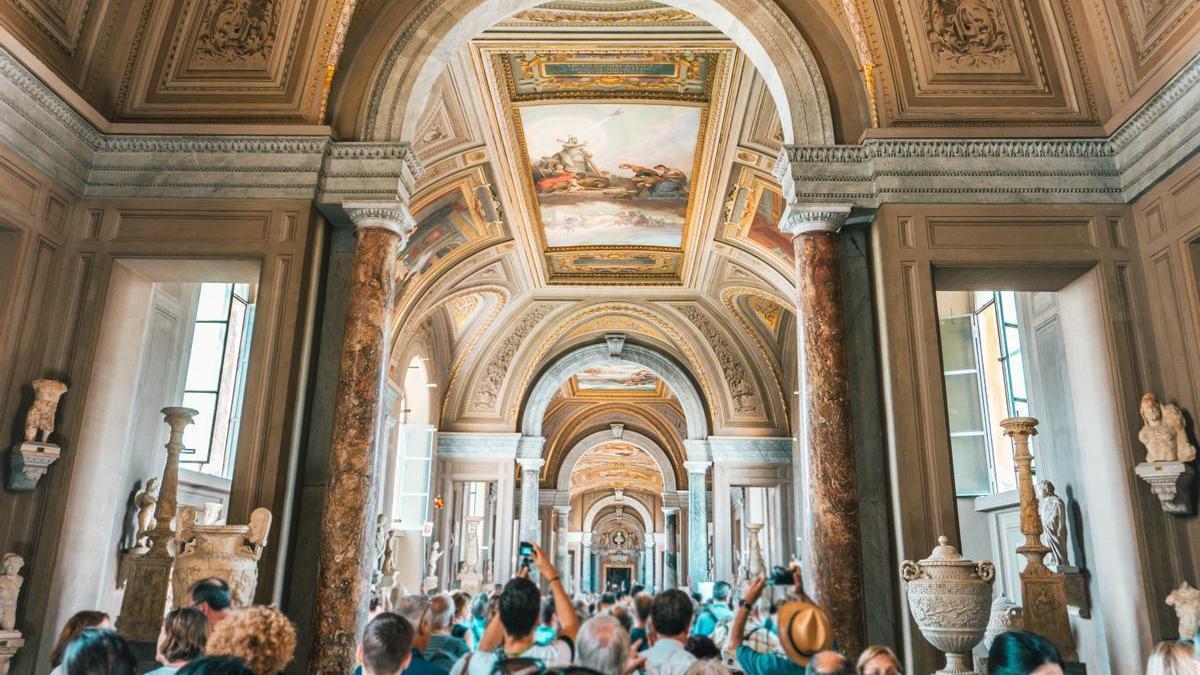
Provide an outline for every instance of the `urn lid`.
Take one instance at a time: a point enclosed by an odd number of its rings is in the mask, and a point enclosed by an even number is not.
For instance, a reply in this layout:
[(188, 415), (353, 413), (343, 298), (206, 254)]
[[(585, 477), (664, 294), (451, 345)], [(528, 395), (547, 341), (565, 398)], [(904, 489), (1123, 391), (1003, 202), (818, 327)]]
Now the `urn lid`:
[(925, 566), (948, 565), (964, 565), (974, 567), (976, 563), (972, 561), (963, 559), (957, 549), (948, 543), (948, 538), (943, 535), (938, 537), (938, 544), (932, 551), (930, 556), (920, 561), (921, 565)]

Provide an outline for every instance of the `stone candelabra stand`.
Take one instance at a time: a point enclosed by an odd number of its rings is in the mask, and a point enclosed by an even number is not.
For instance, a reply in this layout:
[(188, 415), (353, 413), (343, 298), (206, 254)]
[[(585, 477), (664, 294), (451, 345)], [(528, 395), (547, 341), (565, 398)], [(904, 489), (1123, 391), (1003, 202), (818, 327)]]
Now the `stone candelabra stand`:
[(765, 525), (761, 523), (752, 523), (745, 526), (748, 533), (750, 546), (749, 551), (749, 562), (748, 566), (750, 577), (753, 578), (766, 574), (767, 570), (766, 564), (762, 553), (762, 549), (759, 535)]
[(20, 591), (24, 580), (19, 573), (24, 564), (24, 558), (14, 553), (8, 553), (3, 556), (3, 564), (0, 570), (0, 675), (6, 675), (9, 671), (10, 663), (12, 659), (25, 642), (22, 633), (16, 629), (16, 615)]
[(196, 509), (186, 505), (179, 510), (176, 529), (176, 553), (172, 576), (172, 592), (173, 604), (176, 608), (190, 604), (188, 589), (202, 579), (213, 577), (224, 579), (229, 583), (234, 606), (247, 606), (253, 603), (258, 579), (258, 563), (265, 548), (272, 521), (272, 514), (265, 508), (254, 509), (247, 525), (196, 524)]
[(971, 652), (983, 637), (989, 620), (992, 584), (995, 576), (994, 565), (989, 561), (976, 562), (962, 558), (945, 536), (941, 536), (929, 557), (918, 562), (905, 560), (900, 567), (901, 576), (908, 583), (907, 594), (911, 613), (926, 640), (946, 655), (946, 666), (934, 675), (966, 675), (974, 673)]
[(478, 593), (481, 586), (481, 576), (479, 567), (480, 553), (480, 531), (482, 523), (482, 518), (478, 516), (468, 516), (465, 520), (466, 528), (465, 545), (463, 549), (463, 559), (458, 578), (462, 589), (473, 594)]
[(154, 511), (155, 525), (147, 535), (150, 541), (147, 551), (135, 550), (128, 553), (123, 563), (125, 567), (122, 576), (126, 581), (120, 614), (116, 623), (118, 631), (129, 640), (152, 642), (157, 639), (168, 596), (175, 553), (174, 521), (176, 516), (179, 464), (179, 459), (184, 447), (182, 441), (184, 429), (193, 422), (198, 410), (182, 407), (167, 407), (162, 409), (164, 420), (170, 429), (166, 460), (158, 499)]
[(1047, 568), (1043, 559), (1051, 551), (1042, 541), (1043, 526), (1039, 512), (1038, 498), (1035, 491), (1029, 438), (1037, 433), (1038, 420), (1030, 417), (1014, 417), (1000, 421), (1005, 434), (1012, 439), (1017, 475), (1020, 506), (1020, 528), (1025, 541), (1016, 551), (1027, 560), (1024, 570), (1020, 573), (1023, 605), (1022, 620), (1025, 629), (1047, 638), (1058, 648), (1064, 659), (1070, 661), (1076, 659), (1076, 649), (1070, 629), (1064, 576)]

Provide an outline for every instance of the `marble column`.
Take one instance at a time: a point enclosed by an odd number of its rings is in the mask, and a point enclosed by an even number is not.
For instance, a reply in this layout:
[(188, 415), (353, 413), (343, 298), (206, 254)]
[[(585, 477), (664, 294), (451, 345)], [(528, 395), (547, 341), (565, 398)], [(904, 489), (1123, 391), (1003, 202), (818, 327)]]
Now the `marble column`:
[(708, 512), (706, 479), (708, 470), (712, 463), (707, 461), (685, 461), (684, 465), (688, 475), (689, 522), (688, 527), (688, 560), (689, 584), (694, 590), (699, 583), (709, 581), (708, 547)]
[(401, 202), (343, 207), (355, 227), (355, 244), (330, 449), (329, 482), (322, 518), (316, 605), (316, 625), (309, 666), (309, 673), (348, 673), (354, 668), (356, 639), (366, 621), (374, 543), (373, 531), (378, 495), (376, 440), (380, 433), (388, 351), (388, 335), (395, 297), (398, 256), (412, 231), (413, 221)]
[(666, 534), (666, 542), (663, 548), (663, 557), (662, 590), (678, 587), (678, 573), (676, 568), (670, 564), (669, 557), (671, 553), (677, 553), (678, 549), (674, 540), (678, 530), (673, 519), (677, 518), (680, 508), (676, 506), (663, 506), (662, 511), (664, 515), (664, 530)]
[(570, 572), (568, 542), (568, 523), (570, 512), (570, 506), (556, 506), (555, 510), (557, 514), (556, 545), (556, 564), (564, 589), (570, 589)]
[(656, 587), (655, 580), (655, 550), (654, 533), (647, 533), (645, 545), (645, 579), (643, 583), (649, 591), (653, 592)]
[(849, 215), (849, 205), (789, 204), (780, 228), (794, 237), (798, 299), (798, 351), (800, 403), (800, 442), (807, 474), (801, 479), (808, 489), (806, 514), (808, 535), (804, 543), (808, 592), (830, 614), (838, 643), (848, 655), (861, 652), (865, 642), (865, 628), (861, 544), (859, 525), (855, 451), (852, 439), (849, 374), (841, 292), (838, 233)]
[(520, 504), (519, 514), (520, 530), (519, 541), (540, 543), (538, 508), (540, 472), (545, 461), (539, 457), (534, 458), (518, 458), (517, 461), (521, 467)]
[(584, 532), (582, 544), (582, 582), (581, 591), (585, 593), (589, 593), (593, 591), (592, 582), (592, 565), (591, 536), (591, 532)]

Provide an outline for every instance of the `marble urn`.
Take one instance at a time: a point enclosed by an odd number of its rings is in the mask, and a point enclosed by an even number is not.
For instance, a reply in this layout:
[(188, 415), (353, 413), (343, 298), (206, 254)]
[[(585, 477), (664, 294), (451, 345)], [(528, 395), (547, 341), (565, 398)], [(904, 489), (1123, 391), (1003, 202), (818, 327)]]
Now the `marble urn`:
[(926, 640), (947, 655), (946, 666), (936, 675), (973, 673), (971, 651), (982, 639), (989, 621), (995, 572), (993, 564), (988, 561), (977, 562), (964, 559), (942, 535), (929, 557), (917, 562), (904, 560), (900, 568), (901, 577), (907, 582), (907, 594), (911, 613)]

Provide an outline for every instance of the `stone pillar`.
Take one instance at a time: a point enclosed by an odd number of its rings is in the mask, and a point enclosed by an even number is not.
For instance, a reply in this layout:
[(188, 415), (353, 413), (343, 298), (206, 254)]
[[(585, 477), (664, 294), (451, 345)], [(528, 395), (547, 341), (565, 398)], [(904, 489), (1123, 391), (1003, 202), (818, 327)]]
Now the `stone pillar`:
[(669, 563), (669, 555), (678, 551), (674, 538), (678, 530), (673, 521), (679, 513), (679, 506), (662, 506), (664, 517), (664, 530), (666, 534), (666, 542), (663, 548), (663, 556), (662, 591), (677, 587), (678, 570)]
[(519, 519), (520, 525), (519, 541), (540, 543), (538, 510), (540, 471), (545, 461), (539, 457), (533, 458), (518, 458), (517, 461), (521, 468), (520, 502)]
[(1067, 661), (1076, 659), (1076, 649), (1070, 627), (1065, 588), (1065, 576), (1052, 572), (1044, 565), (1044, 556), (1051, 551), (1041, 540), (1043, 529), (1033, 478), (1029, 437), (1036, 434), (1037, 419), (1028, 416), (1003, 419), (1000, 424), (1012, 441), (1017, 472), (1020, 509), (1020, 529), (1026, 540), (1016, 551), (1026, 559), (1026, 566), (1020, 573), (1022, 597), (1022, 627), (1052, 641)]
[(798, 356), (801, 412), (800, 443), (807, 475), (802, 477), (808, 499), (806, 512), (808, 536), (804, 543), (808, 591), (831, 616), (836, 640), (847, 654), (857, 654), (865, 645), (865, 628), (861, 544), (859, 526), (855, 451), (852, 440), (848, 362), (843, 315), (837, 237), (849, 214), (849, 205), (793, 204), (789, 204), (780, 229), (794, 236), (797, 277)]
[(593, 591), (592, 584), (592, 565), (591, 536), (591, 532), (584, 532), (582, 544), (582, 582), (581, 591), (584, 593), (589, 593)]
[(689, 524), (688, 568), (690, 585), (694, 590), (698, 584), (709, 580), (708, 549), (708, 515), (706, 481), (707, 472), (712, 463), (707, 461), (685, 461), (684, 465), (688, 474)]
[(355, 227), (356, 240), (332, 432), (327, 495), (322, 516), (316, 604), (315, 633), (309, 665), (309, 673), (346, 673), (354, 669), (356, 639), (366, 621), (374, 543), (372, 535), (378, 497), (376, 438), (380, 435), (388, 349), (388, 333), (393, 312), (398, 257), (413, 229), (412, 219), (399, 201), (380, 205), (344, 206), (346, 212)]
[(564, 589), (570, 589), (570, 573), (568, 543), (568, 523), (570, 512), (570, 506), (556, 506), (555, 510), (557, 514), (556, 545), (556, 564)]
[(645, 563), (645, 579), (643, 583), (649, 591), (654, 592), (655, 586), (655, 551), (654, 532), (647, 533), (645, 545), (645, 553), (644, 557)]

